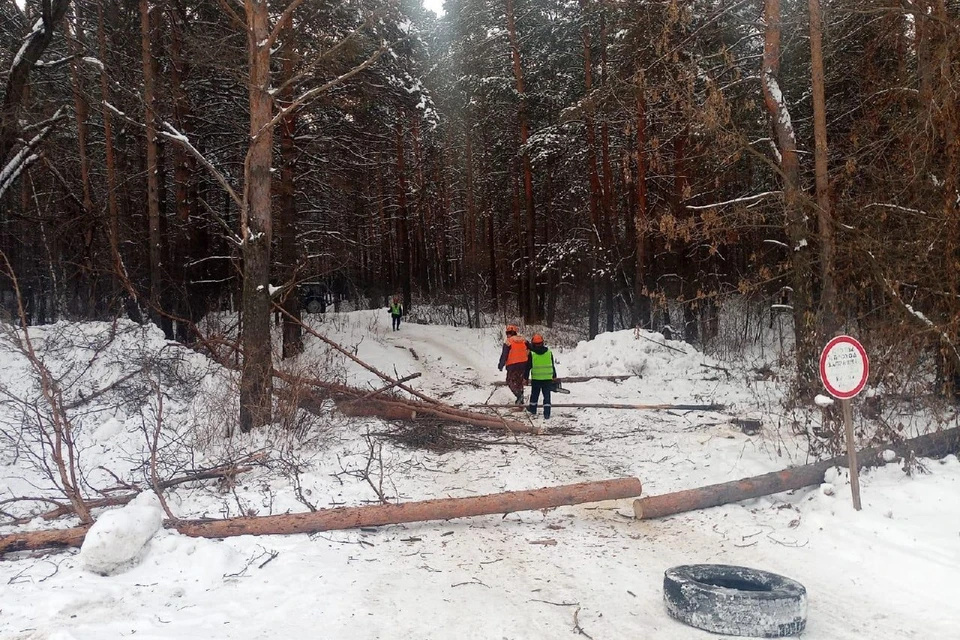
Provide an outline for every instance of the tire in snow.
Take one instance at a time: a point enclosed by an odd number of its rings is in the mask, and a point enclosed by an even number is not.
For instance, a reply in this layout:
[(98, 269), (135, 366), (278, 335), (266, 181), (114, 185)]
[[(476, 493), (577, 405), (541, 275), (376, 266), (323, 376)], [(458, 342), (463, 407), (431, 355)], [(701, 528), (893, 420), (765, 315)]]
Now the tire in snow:
[(678, 566), (667, 570), (664, 575), (664, 598), (667, 610), (672, 617), (691, 626), (721, 634), (755, 637), (781, 637), (797, 635), (804, 630), (806, 622), (807, 600), (805, 587), (794, 580), (772, 573), (740, 566), (702, 564)]

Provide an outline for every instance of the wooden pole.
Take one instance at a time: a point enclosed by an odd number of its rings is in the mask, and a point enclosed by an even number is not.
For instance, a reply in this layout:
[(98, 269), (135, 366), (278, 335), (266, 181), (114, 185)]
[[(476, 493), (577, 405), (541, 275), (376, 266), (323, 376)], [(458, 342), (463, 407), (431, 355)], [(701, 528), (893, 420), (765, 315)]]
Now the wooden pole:
[[(556, 381), (562, 383), (576, 383), (594, 380), (601, 380), (618, 382), (635, 377), (642, 378), (642, 376), (636, 375), (612, 375), (610, 376), (581, 376), (557, 378)], [(498, 387), (507, 385), (505, 381), (497, 381), (492, 384)], [(527, 380), (524, 384), (529, 385), (531, 381)]]
[[(705, 405), (685, 404), (623, 404), (559, 403), (551, 403), (551, 408), (587, 408), (610, 409), (643, 410), (688, 410), (711, 411), (720, 411), (724, 409), (724, 405), (714, 404)], [(470, 404), (469, 407), (474, 408), (514, 408), (519, 405), (513, 404)]]
[[(274, 535), (304, 533), (456, 518), (550, 508), (559, 506), (635, 497), (642, 493), (640, 479), (629, 477), (609, 480), (461, 498), (447, 498), (408, 503), (327, 509), (312, 512), (256, 517), (242, 517), (219, 520), (192, 520), (166, 521), (165, 526), (186, 535), (196, 537), (219, 538), (243, 535)], [(84, 526), (70, 529), (26, 532), (0, 536), (0, 554), (19, 551), (80, 546), (89, 527)]]
[(848, 459), (848, 466), (849, 470), (853, 504), (856, 511), (861, 510), (860, 488), (859, 481), (859, 474), (854, 437), (853, 421), (851, 403), (849, 399), (840, 399), (844, 418)]
[[(651, 519), (711, 507), (801, 488), (821, 483), (825, 472), (830, 468), (847, 464), (850, 459), (846, 456), (840, 456), (828, 460), (749, 478), (635, 500), (634, 505), (636, 518)], [(928, 434), (887, 447), (878, 447), (861, 450), (858, 454), (859, 465), (876, 466), (884, 464), (882, 453), (886, 449), (892, 449), (902, 456), (937, 457), (960, 451), (960, 427)]]

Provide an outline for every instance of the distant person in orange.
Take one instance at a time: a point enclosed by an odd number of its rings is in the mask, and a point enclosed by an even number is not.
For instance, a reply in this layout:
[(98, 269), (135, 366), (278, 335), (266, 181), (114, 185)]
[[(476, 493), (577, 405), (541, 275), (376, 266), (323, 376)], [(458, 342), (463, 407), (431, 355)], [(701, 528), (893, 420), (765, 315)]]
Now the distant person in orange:
[(515, 402), (519, 405), (524, 405), (524, 388), (529, 352), (526, 340), (520, 336), (518, 327), (514, 325), (507, 325), (505, 330), (506, 336), (498, 366), (499, 371), (507, 370), (506, 379), (507, 386), (515, 396)]

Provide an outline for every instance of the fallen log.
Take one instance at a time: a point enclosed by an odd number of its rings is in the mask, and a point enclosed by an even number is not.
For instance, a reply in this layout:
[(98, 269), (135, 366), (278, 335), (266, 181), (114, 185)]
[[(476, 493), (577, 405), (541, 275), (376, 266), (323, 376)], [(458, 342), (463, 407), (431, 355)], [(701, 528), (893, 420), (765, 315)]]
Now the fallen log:
[[(562, 383), (577, 383), (595, 380), (601, 380), (619, 382), (634, 377), (643, 378), (639, 375), (612, 375), (608, 376), (578, 376), (557, 378), (556, 381)], [(506, 386), (506, 382), (501, 380), (493, 383), (493, 385), (498, 387), (502, 386)], [(528, 386), (530, 385), (530, 381), (528, 380), (524, 382)]]
[(384, 419), (405, 420), (414, 420), (420, 417), (432, 417), (489, 429), (522, 433), (539, 434), (543, 432), (541, 428), (532, 424), (496, 416), (464, 411), (444, 405), (429, 404), (408, 400), (392, 400), (371, 399), (346, 401), (337, 403), (338, 409), (346, 415), (351, 416), (380, 417)]
[[(390, 397), (391, 399), (367, 397), (367, 392), (343, 385), (311, 378), (301, 377), (274, 370), (273, 376), (289, 384), (315, 387), (328, 393), (343, 414), (352, 417), (377, 417), (388, 420), (414, 420), (420, 417), (428, 416), (495, 430), (523, 433), (540, 434), (543, 430), (533, 425), (501, 417), (466, 411), (435, 401), (428, 403), (410, 399)], [(309, 391), (301, 389), (292, 394), (301, 407), (315, 413), (319, 412), (324, 400)]]
[[(192, 520), (166, 521), (164, 526), (192, 537), (220, 538), (243, 535), (283, 535), (438, 520), (550, 508), (559, 506), (635, 497), (641, 495), (642, 487), (639, 479), (630, 477), (609, 480), (461, 498), (449, 498), (407, 503), (326, 509), (312, 512), (256, 517), (242, 517), (219, 520)], [(0, 536), (0, 555), (12, 552), (81, 546), (89, 525), (67, 529), (24, 532)]]
[[(846, 455), (811, 464), (787, 469), (749, 478), (634, 500), (635, 517), (639, 519), (652, 519), (726, 504), (797, 489), (822, 483), (826, 470), (836, 466), (847, 466), (848, 459)], [(857, 453), (858, 467), (870, 467), (884, 464), (883, 451), (892, 448), (899, 456), (936, 457), (960, 451), (960, 428), (954, 428), (904, 441), (898, 445), (868, 448)]]
[[(714, 404), (703, 405), (687, 404), (610, 404), (588, 403), (551, 403), (551, 408), (589, 408), (612, 409), (641, 410), (687, 410), (710, 411), (720, 411), (724, 409), (724, 405)], [(505, 408), (516, 407), (516, 404), (470, 404), (469, 407), (480, 408)]]
[(361, 360), (337, 343), (321, 334), (310, 327), (303, 323), (301, 319), (296, 318), (278, 304), (274, 303), (273, 306), (275, 310), (294, 322), (300, 326), (306, 332), (320, 340), (352, 361), (358, 364), (365, 369), (375, 374), (387, 383), (391, 383), (401, 389), (425, 402), (432, 403), (438, 403), (440, 402), (423, 394), (403, 384), (399, 381), (380, 371), (373, 366)]

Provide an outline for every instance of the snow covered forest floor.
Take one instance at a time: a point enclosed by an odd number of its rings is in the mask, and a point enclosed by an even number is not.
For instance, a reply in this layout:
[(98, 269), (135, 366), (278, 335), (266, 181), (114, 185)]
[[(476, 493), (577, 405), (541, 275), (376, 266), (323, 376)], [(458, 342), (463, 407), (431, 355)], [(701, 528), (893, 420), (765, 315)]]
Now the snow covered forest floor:
[[(740, 564), (788, 575), (806, 585), (810, 599), (806, 639), (954, 638), (959, 624), (960, 462), (951, 456), (905, 467), (899, 459), (861, 475), (863, 512), (854, 512), (845, 471), (829, 473), (826, 485), (653, 521), (635, 521), (629, 500), (530, 512), (305, 535), (196, 539), (160, 529), (135, 566), (105, 577), (85, 570), (77, 550), (8, 556), (0, 560), (0, 639), (204, 638), (632, 638), (689, 639), (713, 637), (670, 619), (662, 603), (662, 572), (673, 565), (703, 562)], [(72, 411), (84, 485), (101, 489), (146, 481), (154, 425), (163, 421), (156, 453), (162, 478), (267, 451), (269, 460), (230, 481), (183, 484), (164, 493), (172, 512), (182, 518), (272, 514), (378, 502), (378, 490), (391, 502), (465, 496), (627, 476), (639, 477), (646, 496), (745, 477), (811, 461), (805, 437), (794, 435), (794, 421), (814, 429), (820, 409), (788, 412), (783, 409), (784, 384), (773, 356), (764, 368), (707, 357), (689, 345), (646, 332), (622, 331), (556, 350), (560, 376), (637, 374), (626, 381), (571, 384), (555, 402), (722, 404), (724, 411), (628, 411), (556, 408), (543, 436), (513, 436), (454, 429), (461, 442), (435, 441), (445, 452), (402, 443), (385, 435), (399, 427), (379, 420), (293, 412), (277, 426), (227, 440), (222, 437), (224, 421), (235, 412), (229, 373), (203, 356), (166, 341), (157, 329), (124, 323), (55, 324), (30, 330), (47, 367), (64, 380), (65, 404), (82, 403)], [(452, 405), (510, 401), (499, 381), (500, 326), (480, 330), (406, 323), (394, 333), (383, 310), (310, 316), (311, 325), (383, 371), (400, 376), (423, 372), (411, 385)], [(28, 436), (34, 409), (42, 406), (38, 382), (26, 359), (5, 341), (0, 350), (0, 500), (24, 496), (61, 498), (39, 464), (37, 443)], [(380, 380), (306, 336), (307, 351), (286, 367), (376, 389)], [(929, 414), (903, 412), (904, 438), (937, 426)], [(9, 516), (46, 511), (49, 506), (37, 502), (0, 505)], [(18, 530), (72, 526), (76, 519), (33, 519)], [(748, 436), (732, 419), (761, 418), (763, 430)], [(957, 426), (954, 413), (938, 416), (942, 426)], [(858, 424), (868, 436), (873, 427), (858, 414)]]

